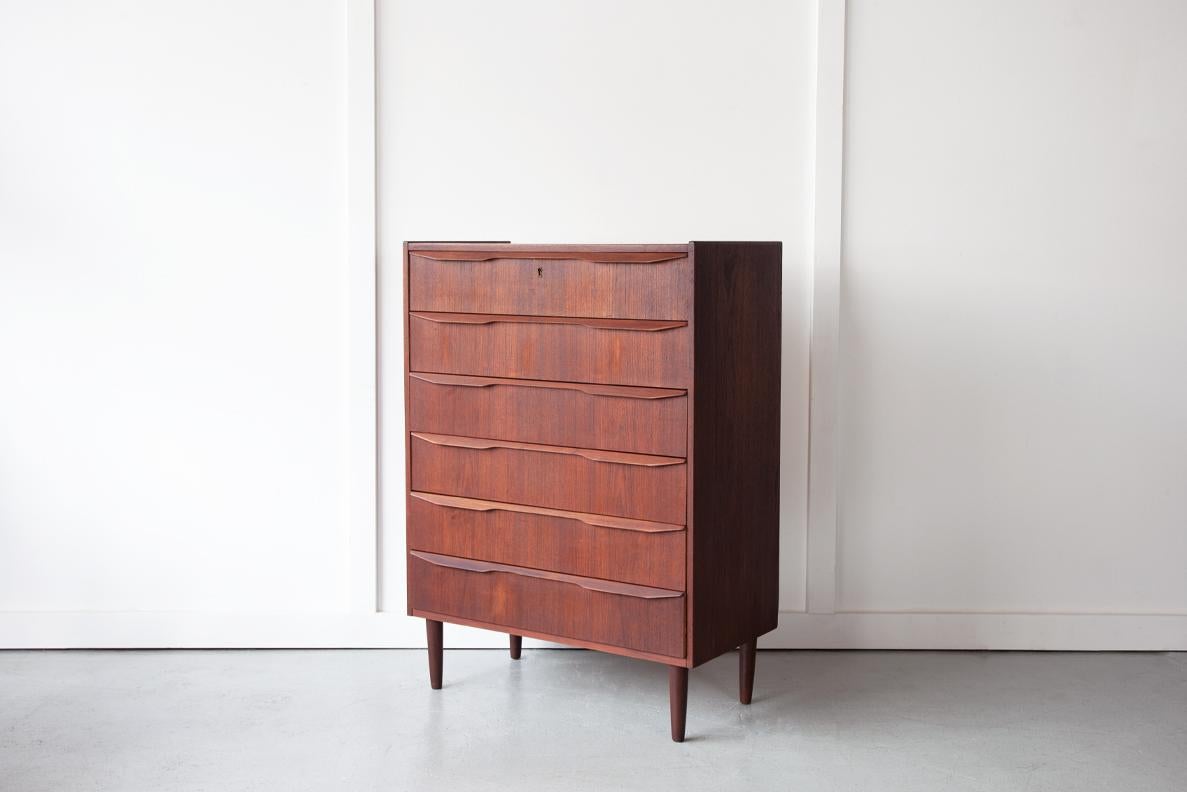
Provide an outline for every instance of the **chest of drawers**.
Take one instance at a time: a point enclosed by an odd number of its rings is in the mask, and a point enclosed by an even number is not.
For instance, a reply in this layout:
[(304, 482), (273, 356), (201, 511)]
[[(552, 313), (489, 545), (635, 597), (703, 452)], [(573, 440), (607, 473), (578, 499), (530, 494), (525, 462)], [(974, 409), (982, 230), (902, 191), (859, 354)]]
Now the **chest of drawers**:
[(781, 244), (766, 242), (696, 242), (678, 245), (517, 245), (498, 243), (407, 243), (405, 248), (408, 614), (427, 619), (431, 686), (441, 688), (443, 621), (507, 632), (515, 659), (524, 635), (668, 665), (672, 738), (684, 739), (688, 669), (738, 648), (741, 702), (750, 703), (757, 638), (777, 626)]

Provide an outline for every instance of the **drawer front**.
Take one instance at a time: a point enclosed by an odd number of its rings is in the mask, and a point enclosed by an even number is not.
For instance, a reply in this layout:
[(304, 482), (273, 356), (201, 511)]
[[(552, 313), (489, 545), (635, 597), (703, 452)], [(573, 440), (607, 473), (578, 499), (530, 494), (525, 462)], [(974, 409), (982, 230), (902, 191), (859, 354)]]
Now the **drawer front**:
[(675, 657), (684, 657), (684, 596), (678, 592), (478, 561), (416, 551), (409, 552), (409, 592), (411, 609), (554, 635)]
[(692, 288), (692, 268), (685, 252), (612, 252), (599, 254), (569, 252), (503, 253), (495, 251), (414, 251), (409, 254), (409, 309), (425, 311), (558, 316), (655, 319), (689, 319)]
[(409, 351), (411, 371), (541, 380), (678, 388), (690, 387), (690, 333), (685, 321), (577, 319), (438, 313), (409, 313)]
[(450, 436), (412, 433), (410, 440), (412, 490), (450, 495), (681, 525), (685, 523), (686, 466), (684, 459)]
[(685, 391), (680, 390), (515, 380), (461, 375), (412, 373), (408, 384), (409, 431), (489, 438), (585, 448), (595, 448), (683, 457), (686, 452), (687, 419)]
[(632, 520), (413, 491), (408, 503), (408, 548), (416, 550), (650, 586), (683, 591), (685, 582), (685, 533), (683, 526)]

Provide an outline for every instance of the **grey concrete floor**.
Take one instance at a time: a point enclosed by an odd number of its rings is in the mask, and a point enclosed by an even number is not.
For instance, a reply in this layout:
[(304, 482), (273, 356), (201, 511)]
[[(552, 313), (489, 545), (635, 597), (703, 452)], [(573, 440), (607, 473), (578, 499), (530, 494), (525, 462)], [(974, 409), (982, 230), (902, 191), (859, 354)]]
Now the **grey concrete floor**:
[(668, 734), (666, 670), (661, 666), (586, 651), (526, 650), (518, 663), (497, 651), (446, 651), (444, 690), (429, 690), (424, 651), (220, 651), (0, 652), (0, 790), (7, 792), (230, 790), (733, 790), (1177, 790), (1187, 789), (1187, 656), (1170, 654), (855, 652), (759, 652), (754, 704), (746, 708), (736, 701), (736, 656), (726, 656), (691, 672), (687, 743), (671, 743)]

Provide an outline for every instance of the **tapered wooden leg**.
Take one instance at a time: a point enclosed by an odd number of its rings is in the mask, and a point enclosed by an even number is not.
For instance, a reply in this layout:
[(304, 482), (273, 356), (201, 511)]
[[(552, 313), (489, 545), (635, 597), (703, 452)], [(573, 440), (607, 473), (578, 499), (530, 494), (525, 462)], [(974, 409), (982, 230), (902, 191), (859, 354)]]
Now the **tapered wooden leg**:
[(739, 649), (739, 699), (741, 703), (747, 705), (751, 703), (756, 659), (756, 647), (757, 639), (744, 643)]
[(676, 742), (683, 742), (685, 737), (685, 729), (687, 705), (688, 673), (688, 668), (676, 666), (669, 666), (669, 686), (671, 733), (672, 740)]
[(426, 620), (430, 683), (432, 689), (439, 690), (442, 686), (443, 649), (443, 625), (441, 621)]
[(522, 636), (512, 634), (510, 637), (510, 655), (511, 659), (517, 660), (521, 658)]

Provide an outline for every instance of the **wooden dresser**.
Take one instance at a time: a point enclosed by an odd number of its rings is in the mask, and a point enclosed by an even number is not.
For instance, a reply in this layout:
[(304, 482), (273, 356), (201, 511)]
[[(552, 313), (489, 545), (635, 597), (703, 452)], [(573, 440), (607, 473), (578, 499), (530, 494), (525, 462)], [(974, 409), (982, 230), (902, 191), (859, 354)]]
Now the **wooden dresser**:
[(675, 245), (523, 245), (500, 243), (411, 243), (405, 244), (408, 614), (427, 619), (431, 686), (442, 687), (442, 621), (509, 632), (512, 658), (518, 658), (522, 635), (663, 663), (669, 667), (672, 739), (684, 738), (688, 669), (739, 648), (740, 701), (750, 703), (757, 638), (777, 623), (781, 278), (780, 242), (698, 242)]

